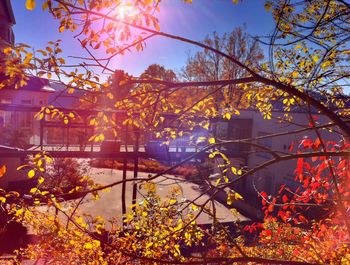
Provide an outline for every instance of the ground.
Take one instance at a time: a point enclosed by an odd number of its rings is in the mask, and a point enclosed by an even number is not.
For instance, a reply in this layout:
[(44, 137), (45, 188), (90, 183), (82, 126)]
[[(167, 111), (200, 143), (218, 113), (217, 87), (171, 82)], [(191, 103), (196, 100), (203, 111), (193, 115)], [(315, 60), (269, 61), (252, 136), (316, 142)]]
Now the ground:
[[(93, 216), (101, 216), (105, 219), (110, 219), (114, 217), (121, 221), (122, 208), (121, 197), (121, 193), (122, 185), (118, 185), (111, 188), (109, 192), (99, 192), (100, 199), (94, 200), (92, 195), (89, 195), (84, 199), (79, 208), (79, 213), (89, 214)], [(157, 192), (161, 198), (165, 198), (169, 193), (172, 187), (177, 186), (181, 189), (183, 198), (190, 200), (197, 198), (202, 193), (197, 185), (179, 178), (169, 175), (158, 177), (156, 181), (157, 185)], [(97, 183), (104, 185), (120, 180), (122, 180), (122, 171), (113, 169), (88, 167), (88, 175)], [(243, 221), (248, 219), (240, 215), (234, 214), (228, 209), (220, 203), (216, 203), (216, 210), (217, 216), (220, 222), (230, 222), (239, 220)], [(132, 182), (127, 182), (126, 191), (126, 194), (127, 209), (129, 212), (132, 199)], [(196, 221), (200, 224), (207, 224), (212, 223), (212, 219), (208, 215), (203, 213), (199, 217)], [(137, 195), (138, 202), (142, 201), (144, 193), (146, 192), (140, 189)], [(206, 201), (208, 196), (204, 195), (195, 202), (200, 203)], [(63, 209), (67, 209), (72, 206), (72, 202), (63, 203)], [(149, 173), (138, 172), (138, 176), (143, 178), (147, 177)], [(133, 172), (131, 171), (127, 171), (127, 178), (133, 178)], [(43, 206), (41, 208), (44, 212), (47, 208)], [(87, 162), (85, 159), (80, 162)]]

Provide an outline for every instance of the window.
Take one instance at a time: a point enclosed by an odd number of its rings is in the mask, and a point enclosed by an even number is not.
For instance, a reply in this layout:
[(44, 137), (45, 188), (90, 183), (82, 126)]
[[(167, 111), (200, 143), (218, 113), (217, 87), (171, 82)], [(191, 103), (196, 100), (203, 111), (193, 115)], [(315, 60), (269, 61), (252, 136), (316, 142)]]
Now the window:
[(26, 100), (21, 100), (21, 103), (27, 105), (31, 105), (32, 104), (32, 100), (28, 99), (24, 99)]
[[(252, 136), (252, 119), (233, 119), (229, 121), (228, 126), (228, 135), (227, 139), (231, 140), (235, 140), (249, 138)], [(230, 156), (247, 156), (250, 150), (250, 145), (242, 143), (232, 143), (228, 145), (226, 145), (227, 150), (228, 150), (227, 154)]]
[(34, 117), (33, 113), (29, 112), (22, 112), (20, 118), (20, 127), (23, 128), (30, 128), (32, 127), (33, 115)]
[(12, 113), (8, 111), (4, 111), (0, 110), (0, 127), (7, 127), (11, 125), (12, 117)]
[(12, 99), (10, 98), (0, 98), (0, 104), (12, 104)]
[(218, 122), (216, 125), (216, 136), (219, 138), (223, 139), (227, 139), (228, 137), (228, 122)]
[[(12, 113), (9, 111), (0, 110), (0, 127), (7, 127), (11, 124), (12, 118)], [(0, 98), (0, 104), (8, 104), (8, 105), (12, 104), (12, 99), (10, 98)]]
[[(266, 147), (270, 149), (272, 149), (272, 138), (262, 138), (264, 139), (259, 139), (258, 142), (259, 145)], [(272, 158), (272, 155), (270, 153), (263, 151), (261, 151), (261, 149), (257, 147), (257, 156), (268, 159)], [(258, 137), (263, 136), (269, 135), (271, 133), (262, 132), (258, 132)]]

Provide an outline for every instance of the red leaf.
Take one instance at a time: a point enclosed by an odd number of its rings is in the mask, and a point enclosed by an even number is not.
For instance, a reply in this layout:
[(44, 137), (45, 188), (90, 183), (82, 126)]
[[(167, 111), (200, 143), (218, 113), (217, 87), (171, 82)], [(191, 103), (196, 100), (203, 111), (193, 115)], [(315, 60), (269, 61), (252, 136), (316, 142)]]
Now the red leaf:
[(267, 193), (265, 191), (261, 191), (263, 192), (260, 192), (260, 194), (263, 198), (267, 198)]
[(268, 229), (266, 230), (265, 231), (266, 236), (271, 236), (272, 234), (271, 230)]
[(304, 138), (301, 142), (301, 146), (305, 149), (311, 148), (313, 144), (313, 141), (312, 140), (308, 138)]
[(300, 181), (303, 179), (302, 173), (303, 175), (303, 169), (304, 159), (302, 158), (298, 158), (297, 163), (297, 167), (295, 171), (297, 176)]
[(317, 138), (314, 143), (314, 149), (317, 150), (318, 150), (321, 144), (321, 142), (319, 138)]
[(269, 211), (267, 212), (272, 212), (274, 208), (274, 205), (272, 204), (270, 204), (267, 209)]
[(293, 152), (292, 151), (294, 148), (294, 141), (292, 141), (289, 147), (289, 152)]
[(285, 195), (283, 195), (282, 198), (283, 203), (287, 203), (288, 199), (289, 198)]
[(302, 214), (301, 216), (300, 214), (299, 219), (302, 223), (307, 224), (308, 222), (308, 221)]

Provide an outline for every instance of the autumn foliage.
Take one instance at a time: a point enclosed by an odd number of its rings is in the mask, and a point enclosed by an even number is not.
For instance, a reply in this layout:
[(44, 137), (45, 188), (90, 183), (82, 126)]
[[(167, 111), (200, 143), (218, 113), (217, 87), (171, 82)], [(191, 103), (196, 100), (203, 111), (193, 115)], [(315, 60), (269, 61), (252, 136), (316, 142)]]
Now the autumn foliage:
[[(78, 165), (70, 161), (70, 166), (55, 163), (49, 152), (39, 153), (19, 168), (38, 185), (30, 190), (31, 201), (17, 192), (0, 190), (1, 205), (11, 218), (27, 226), (38, 238), (26, 247), (16, 250), (15, 263), (24, 259), (51, 264), (350, 264), (350, 196), (349, 143), (350, 127), (348, 122), (349, 102), (346, 93), (349, 75), (349, 27), (350, 5), (345, 1), (338, 0), (308, 1), (265, 1), (265, 9), (272, 14), (275, 24), (271, 35), (251, 41), (241, 28), (222, 36), (215, 33), (201, 42), (162, 32), (156, 15), (163, 10), (159, 0), (108, 1), (82, 0), (44, 0), (41, 7), (58, 21), (58, 32), (72, 31), (88, 56), (73, 66), (68, 62), (61, 47), (61, 40), (48, 42), (46, 47), (34, 50), (24, 43), (3, 50), (4, 60), (0, 70), (7, 78), (1, 82), (1, 87), (23, 87), (31, 73), (63, 83), (69, 96), (79, 91), (81, 107), (94, 110), (96, 114), (89, 117), (88, 124), (94, 127), (96, 134), (89, 136), (88, 142), (99, 143), (109, 138), (120, 139), (125, 136), (120, 131), (128, 126), (166, 144), (177, 139), (188, 139), (191, 143), (202, 142), (199, 153), (181, 160), (178, 164), (136, 180), (128, 178), (106, 185), (98, 185), (77, 171)], [(249, 177), (269, 166), (284, 161), (295, 161), (294, 186), (282, 185), (277, 195), (258, 190), (265, 220), (248, 224), (233, 223), (234, 229), (216, 217), (215, 196), (224, 191), (228, 208), (244, 198), (232, 188), (235, 183)], [(171, 39), (193, 45), (204, 50), (189, 58), (180, 78), (160, 65), (152, 65), (139, 78), (110, 67), (113, 58), (130, 50), (143, 51), (147, 40), (156, 36)], [(296, 130), (287, 130), (279, 135), (290, 135), (294, 140), (286, 151), (279, 151), (259, 144), (258, 140), (278, 137), (277, 133), (253, 138), (221, 139), (213, 133), (214, 121), (228, 121), (240, 115), (240, 110), (247, 108), (260, 112), (265, 120), (278, 119), (281, 124), (301, 126)], [(203, 154), (220, 172), (214, 182), (209, 171), (195, 171), (205, 188), (199, 197), (201, 201), (184, 198), (180, 189), (173, 189), (165, 199), (157, 194), (157, 179), (165, 173), (178, 172), (175, 168)], [(133, 181), (144, 192), (141, 200), (131, 206), (125, 215), (106, 221), (102, 216), (86, 216), (78, 209), (83, 199), (90, 194), (96, 200), (111, 187)], [(233, 164), (224, 146), (247, 145), (269, 154), (271, 158), (249, 168)], [(35, 117), (39, 120), (48, 119), (68, 126), (81, 118), (75, 113), (49, 105), (42, 107)], [(212, 223), (208, 226), (197, 225), (196, 219), (203, 213), (211, 216)], [(304, 112), (307, 117), (307, 124), (299, 124), (293, 118), (293, 111)], [(30, 11), (37, 7), (39, 1), (27, 0), (26, 6)], [(66, 202), (61, 199), (71, 193), (82, 199)], [(268, 57), (264, 62), (262, 50), (259, 45), (268, 45)], [(207, 132), (205, 136), (194, 136), (198, 128)], [(6, 165), (0, 165), (0, 178), (6, 173)], [(217, 70), (215, 75), (210, 75), (206, 69)], [(107, 71), (111, 78), (102, 78)], [(282, 114), (278, 116), (274, 112), (277, 108)], [(237, 215), (237, 210), (231, 209), (232, 215)], [(192, 1), (185, 0), (189, 9)], [(95, 56), (104, 53), (103, 59)]]

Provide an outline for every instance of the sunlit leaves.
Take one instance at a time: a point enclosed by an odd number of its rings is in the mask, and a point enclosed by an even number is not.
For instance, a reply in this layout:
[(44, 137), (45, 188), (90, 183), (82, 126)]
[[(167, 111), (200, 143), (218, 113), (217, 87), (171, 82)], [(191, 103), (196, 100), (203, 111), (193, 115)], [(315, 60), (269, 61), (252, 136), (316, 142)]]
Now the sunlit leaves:
[(227, 112), (222, 116), (226, 119), (229, 120), (230, 120), (232, 116), (231, 117), (231, 113)]
[(209, 144), (214, 144), (216, 142), (215, 138), (212, 137), (208, 139)]
[(235, 175), (242, 175), (242, 169), (237, 169), (236, 167), (232, 166), (231, 168), (231, 172)]
[(6, 165), (2, 165), (0, 168), (0, 178), (4, 176), (7, 170), (7, 169)]
[(34, 9), (36, 4), (35, 0), (26, 0), (26, 8), (29, 10), (33, 10)]
[(265, 10), (268, 12), (271, 10), (272, 4), (271, 2), (267, 1), (264, 5)]
[[(272, 119), (274, 102), (281, 102), (286, 113), (296, 106), (304, 107), (303, 102), (292, 94), (272, 87), (257, 84), (230, 86), (221, 89), (220, 94), (224, 99), (219, 102), (220, 97), (207, 91), (195, 92), (193, 88), (177, 90), (165, 85), (148, 83), (137, 84), (130, 82), (136, 80), (122, 73), (116, 74), (111, 82), (103, 82), (84, 63), (67, 71), (62, 67), (69, 67), (62, 56), (59, 42), (50, 42), (48, 46), (34, 52), (30, 48), (22, 46), (5, 49), (6, 60), (4, 70), (7, 76), (2, 85), (4, 87), (12, 82), (18, 89), (26, 84), (27, 70), (33, 70), (38, 76), (67, 80), (67, 91), (71, 94), (80, 88), (89, 95), (85, 98), (91, 108), (107, 110), (88, 118), (88, 124), (95, 127), (95, 134), (88, 140), (100, 143), (112, 135), (117, 137), (117, 131), (110, 130), (117, 125), (147, 130), (166, 143), (191, 134), (198, 127), (210, 130), (212, 118), (219, 118), (234, 123), (234, 115), (238, 115), (237, 104), (243, 99), (243, 106), (256, 107), (265, 119)], [(15, 216), (27, 215), (26, 221), (45, 236), (45, 241), (28, 249), (32, 259), (42, 256), (57, 258), (60, 263), (99, 264), (129, 263), (119, 250), (131, 251), (141, 257), (164, 258), (177, 262), (185, 260), (181, 252), (181, 239), (189, 246), (201, 240), (203, 232), (194, 225), (195, 211), (208, 211), (204, 205), (194, 206), (194, 201), (184, 206), (184, 201), (173, 195), (165, 201), (158, 199), (153, 181), (141, 184), (147, 192), (142, 204), (133, 205), (135, 209), (125, 216), (125, 229), (121, 238), (119, 229), (113, 230), (110, 249), (113, 253), (102, 253), (101, 242), (90, 236), (93, 232), (103, 236), (104, 223), (96, 220), (89, 222), (83, 218), (74, 218), (70, 225), (62, 226), (54, 215), (46, 215), (23, 209), (16, 209)], [(282, 45), (272, 45), (270, 64), (258, 65), (243, 56), (238, 59), (266, 78), (287, 85), (290, 91), (318, 91), (328, 101), (323, 104), (330, 106), (345, 107), (344, 102), (340, 96), (348, 73), (348, 55), (337, 42), (341, 36), (343, 15), (346, 6), (338, 1), (324, 1), (299, 1), (297, 8), (294, 1), (266, 1), (265, 8), (278, 21), (274, 41), (287, 41)], [(160, 31), (157, 17), (158, 1), (130, 1), (130, 6), (124, 8), (119, 1), (79, 1), (66, 1), (67, 7), (56, 1), (44, 1), (43, 8), (48, 9), (58, 21), (58, 32), (69, 30), (78, 32), (83, 49), (94, 50), (112, 56), (123, 53), (132, 47), (140, 51), (145, 47), (143, 37), (150, 36), (141, 29), (134, 31), (133, 27), (148, 27), (153, 31)], [(313, 233), (288, 226), (283, 227), (273, 219), (265, 222), (258, 248), (250, 247), (243, 250), (262, 256), (282, 257), (290, 260), (300, 256), (302, 260), (320, 261), (318, 257), (337, 256), (338, 246), (334, 246), (335, 238), (348, 243), (342, 219), (339, 215), (333, 219), (313, 224)], [(343, 185), (339, 186), (341, 194), (348, 192), (348, 164), (343, 158), (322, 157), (316, 156), (309, 159), (299, 158), (296, 167), (296, 180), (300, 181), (303, 188), (297, 199), (293, 198), (294, 191), (287, 190), (278, 200), (265, 195), (263, 201), (267, 215), (274, 214), (284, 222), (293, 222), (298, 225), (306, 224), (305, 217), (292, 211), (302, 204), (321, 204), (329, 201), (336, 192), (327, 193), (335, 182), (330, 179), (330, 166), (335, 167), (336, 176)], [(48, 193), (40, 187), (46, 183), (46, 166), (47, 158), (39, 155), (34, 157), (32, 163), (24, 166), (28, 177), (36, 180), (38, 185), (30, 191), (34, 197), (33, 203), (39, 205), (45, 202), (59, 211), (63, 210), (54, 195)], [(232, 159), (219, 150), (210, 150), (209, 159), (214, 159), (221, 173), (215, 184), (208, 181), (213, 192), (229, 185), (230, 181), (245, 177), (245, 170), (239, 166), (232, 166)], [(39, 120), (58, 121), (68, 127), (77, 117), (76, 113), (62, 111), (51, 106), (43, 107), (36, 116)], [(233, 256), (231, 246), (220, 237), (217, 243), (214, 236), (209, 239), (216, 243), (214, 252), (226, 257)], [(321, 140), (304, 139), (300, 144), (300, 151), (321, 151)], [(188, 138), (196, 144), (202, 143), (217, 146), (218, 138), (203, 136)], [(221, 75), (222, 79), (244, 77), (246, 73), (234, 77), (230, 75), (240, 69), (229, 67), (230, 61), (223, 60), (225, 69), (230, 69)], [(243, 198), (231, 189), (227, 195), (227, 204), (231, 205)], [(107, 112), (116, 109), (126, 111), (127, 115), (118, 120)], [(349, 149), (345, 144), (326, 144), (330, 150)], [(84, 188), (79, 184), (69, 189), (68, 193), (80, 192)], [(205, 64), (200, 64), (190, 69), (198, 74)], [(199, 59), (208, 59), (209, 51), (197, 54)], [(26, 1), (27, 9), (33, 9), (35, 1)], [(213, 48), (213, 39), (207, 38), (204, 42)], [(246, 40), (236, 47), (242, 49), (249, 44)], [(177, 114), (175, 121), (169, 121), (168, 115)], [(344, 110), (335, 114), (348, 115), (349, 111)], [(325, 241), (326, 235), (332, 235), (333, 240)], [(6, 202), (7, 196), (1, 196), (0, 201)], [(93, 197), (98, 199), (98, 192), (92, 192)], [(310, 128), (315, 129), (316, 125), (312, 121)], [(314, 250), (310, 251), (304, 246), (311, 246)], [(342, 197), (335, 204), (343, 203)], [(345, 254), (338, 260), (344, 261)], [(261, 58), (258, 52), (256, 62)], [(213, 219), (214, 229), (217, 219)], [(267, 248), (260, 247), (263, 242)], [(237, 58), (235, 53), (229, 55)], [(89, 12), (84, 14), (85, 7)], [(303, 237), (312, 234), (310, 238)]]
[(34, 117), (39, 120), (43, 120), (56, 121), (63, 121), (63, 124), (67, 125), (71, 120), (75, 120), (76, 118), (76, 114), (72, 112), (65, 112), (61, 111), (57, 108), (53, 107), (55, 106), (49, 105), (51, 106), (47, 106), (41, 107), (40, 111), (36, 113)]
[(35, 176), (35, 172), (32, 168), (31, 170), (29, 170), (27, 174), (28, 178), (33, 178)]
[(228, 205), (232, 205), (234, 201), (239, 200), (243, 200), (243, 197), (238, 193), (234, 191), (232, 191), (230, 190), (227, 195), (227, 203)]

